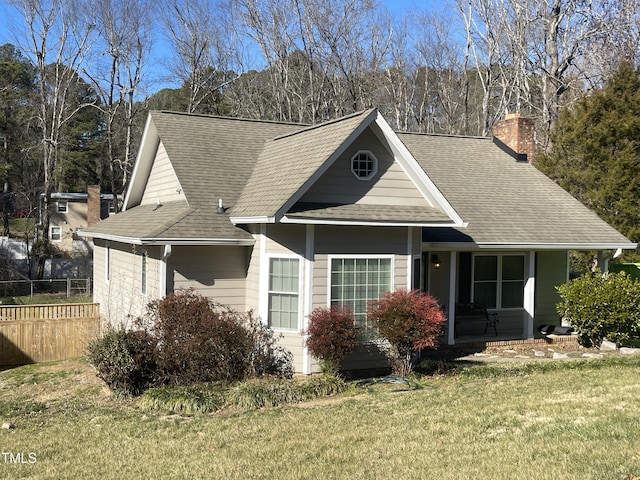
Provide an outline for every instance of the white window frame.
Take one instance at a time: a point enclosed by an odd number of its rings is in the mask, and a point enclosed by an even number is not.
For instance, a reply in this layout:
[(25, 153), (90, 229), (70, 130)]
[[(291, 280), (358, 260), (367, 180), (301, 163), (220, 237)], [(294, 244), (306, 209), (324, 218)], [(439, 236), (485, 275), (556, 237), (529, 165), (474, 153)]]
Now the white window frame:
[(148, 261), (149, 263), (148, 251), (144, 248), (141, 252), (141, 293), (143, 296), (147, 296), (148, 290)]
[[(367, 150), (360, 150), (351, 157), (350, 162), (350, 167), (351, 171), (355, 178), (361, 181), (367, 181), (372, 179), (376, 174), (378, 170), (378, 161), (371, 151)], [(367, 155), (372, 163), (371, 170), (368, 175), (364, 176), (358, 175), (359, 168), (357, 169), (354, 168), (354, 162), (359, 161), (360, 155)]]
[[(62, 241), (63, 237), (63, 227), (61, 226), (54, 225), (50, 225), (49, 230), (49, 238), (51, 242), (55, 242), (58, 243)], [(53, 239), (54, 235), (53, 233), (54, 229), (60, 230), (59, 231), (59, 238), (57, 239)]]
[[(528, 278), (527, 265), (527, 258), (525, 252), (496, 252), (492, 253), (474, 253), (472, 256), (471, 289), (471, 298), (475, 299), (475, 273), (476, 257), (497, 257), (496, 301), (496, 307), (487, 307), (492, 310), (517, 311), (523, 309), (525, 305), (524, 294), (524, 287), (526, 284)], [(515, 256), (523, 258), (523, 277), (522, 279), (523, 287), (522, 306), (516, 307), (502, 307), (502, 290), (503, 282), (512, 282), (515, 280), (503, 280), (502, 275), (503, 257), (517, 257)]]
[[(301, 256), (294, 254), (268, 254), (266, 257), (266, 267), (265, 284), (266, 300), (264, 317), (266, 322), (274, 331), (285, 332), (302, 332), (303, 324), (302, 320), (303, 314), (303, 295), (304, 273), (304, 262)], [(272, 325), (270, 315), (271, 295), (277, 293), (297, 295), (298, 299), (298, 309), (297, 328), (291, 328), (277, 327)], [(298, 288), (297, 292), (287, 292), (273, 291), (270, 289), (271, 263), (271, 259), (289, 259), (298, 261)]]
[[(395, 264), (396, 256), (393, 254), (387, 254), (379, 255), (373, 254), (339, 255), (331, 254), (327, 256), (327, 307), (332, 306), (332, 264), (334, 260), (366, 259), (375, 260), (390, 259), (390, 280), (389, 291), (393, 291), (395, 287)], [(371, 342), (377, 340), (370, 334), (370, 330), (366, 326), (362, 333), (362, 340)]]
[(56, 212), (64, 214), (68, 213), (68, 201), (66, 200), (61, 200), (56, 202)]

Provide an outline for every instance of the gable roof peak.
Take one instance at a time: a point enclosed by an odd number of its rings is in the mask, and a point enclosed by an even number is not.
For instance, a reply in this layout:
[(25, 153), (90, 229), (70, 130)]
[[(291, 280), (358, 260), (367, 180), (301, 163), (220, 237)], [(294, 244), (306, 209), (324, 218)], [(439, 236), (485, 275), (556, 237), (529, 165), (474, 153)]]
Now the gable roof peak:
[(345, 116), (311, 125), (307, 125), (300, 129), (274, 138), (273, 141), (279, 140), (302, 134), (332, 125), (342, 122), (350, 120), (354, 118), (361, 117), (364, 119), (371, 115), (371, 119), (375, 119), (378, 113), (377, 109), (369, 109), (353, 113)]

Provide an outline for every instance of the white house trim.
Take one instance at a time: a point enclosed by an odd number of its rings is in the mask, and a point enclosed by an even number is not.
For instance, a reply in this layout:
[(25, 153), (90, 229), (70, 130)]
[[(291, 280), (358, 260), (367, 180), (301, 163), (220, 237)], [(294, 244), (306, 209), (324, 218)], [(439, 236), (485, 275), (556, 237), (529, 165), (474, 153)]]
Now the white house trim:
[(439, 207), (452, 219), (456, 226), (461, 227), (466, 227), (467, 223), (462, 219), (420, 166), (417, 161), (389, 125), (379, 112), (377, 112), (376, 123), (389, 143), (397, 162), (413, 182), (416, 187), (430, 203), (435, 203)]
[(367, 226), (381, 226), (404, 227), (430, 227), (434, 228), (455, 227), (456, 225), (452, 223), (438, 222), (427, 222), (423, 223), (419, 222), (370, 221), (346, 220), (317, 219), (305, 218), (291, 218), (287, 216), (283, 216), (279, 223), (302, 224), (325, 225)]
[(535, 269), (536, 259), (536, 255), (533, 251), (528, 253), (528, 260), (527, 277), (524, 288), (524, 298), (523, 302), (524, 312), (523, 339), (534, 338), (533, 327), (535, 307), (535, 278), (536, 274)]
[[(308, 323), (308, 319), (313, 307), (313, 277), (314, 265), (315, 243), (315, 227), (312, 225), (307, 225), (306, 230), (306, 240), (304, 266), (304, 301), (302, 325), (303, 332), (307, 331)], [(306, 345), (306, 340), (307, 336), (303, 335), (303, 366), (303, 374), (311, 374), (311, 356)]]
[(307, 179), (304, 183), (293, 196), (279, 208), (275, 215), (276, 219), (282, 218), (301, 197), (305, 194), (342, 154), (362, 133), (374, 121), (377, 114), (376, 110), (373, 110), (354, 130), (320, 167), (316, 171), (311, 177)]

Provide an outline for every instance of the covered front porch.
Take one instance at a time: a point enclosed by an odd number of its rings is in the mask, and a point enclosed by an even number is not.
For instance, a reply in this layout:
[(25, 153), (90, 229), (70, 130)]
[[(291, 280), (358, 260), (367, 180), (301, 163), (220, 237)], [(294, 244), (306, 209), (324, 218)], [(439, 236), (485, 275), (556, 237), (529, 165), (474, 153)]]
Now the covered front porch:
[[(437, 298), (447, 315), (447, 324), (445, 330), (445, 342), (449, 345), (483, 342), (504, 342), (536, 338), (538, 326), (545, 324), (559, 325), (560, 321), (555, 308), (560, 298), (555, 287), (569, 280), (569, 258), (567, 250), (467, 249), (448, 249), (431, 247), (427, 250), (423, 249), (421, 288)], [(470, 305), (481, 305), (487, 316), (476, 308), (471, 316), (468, 310)]]

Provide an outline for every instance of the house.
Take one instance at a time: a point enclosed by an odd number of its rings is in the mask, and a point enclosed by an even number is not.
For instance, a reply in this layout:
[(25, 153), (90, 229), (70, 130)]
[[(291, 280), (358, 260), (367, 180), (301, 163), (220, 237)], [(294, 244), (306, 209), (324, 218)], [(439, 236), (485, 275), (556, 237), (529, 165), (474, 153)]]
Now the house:
[[(89, 185), (86, 193), (53, 192), (50, 196), (49, 207), (50, 205), (49, 240), (62, 251), (70, 255), (84, 255), (90, 252), (90, 247), (87, 241), (78, 234), (84, 229), (115, 213), (117, 199), (114, 194), (101, 194), (99, 185)], [(44, 204), (44, 194), (40, 195), (39, 217)]]
[[(148, 301), (189, 286), (214, 300), (244, 310), (251, 309), (283, 336), (282, 342), (294, 355), (296, 370), (307, 374), (318, 369), (303, 343), (307, 315), (316, 307), (345, 303), (353, 308), (364, 342), (348, 362), (347, 368), (374, 367), (377, 342), (365, 314), (367, 302), (394, 288), (421, 288), (436, 296), (448, 313), (445, 343), (459, 343), (465, 334), (483, 335), (471, 325), (466, 333), (456, 323), (456, 304), (476, 301), (498, 313), (501, 338), (533, 338), (536, 325), (559, 322), (554, 308), (558, 299), (554, 286), (568, 280), (568, 250), (599, 250), (605, 258), (617, 249), (634, 249), (635, 245), (525, 161), (525, 152), (515, 152), (497, 139), (393, 132), (378, 110), (369, 110), (315, 126), (165, 112), (150, 112), (122, 212), (83, 231), (94, 239), (94, 297), (107, 321), (117, 324), (142, 314)], [(526, 134), (526, 119), (509, 119)]]

